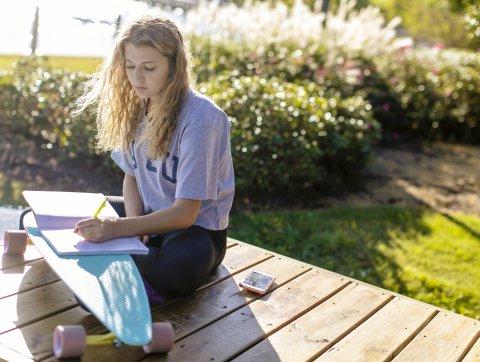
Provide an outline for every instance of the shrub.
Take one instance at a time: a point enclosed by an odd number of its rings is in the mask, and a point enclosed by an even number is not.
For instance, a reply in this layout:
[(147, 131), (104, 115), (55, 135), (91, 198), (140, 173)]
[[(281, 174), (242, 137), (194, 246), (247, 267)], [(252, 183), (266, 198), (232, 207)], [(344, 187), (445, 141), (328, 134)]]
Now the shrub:
[(468, 31), (464, 24), (463, 14), (452, 11), (447, 1), (443, 0), (431, 0), (417, 1), (413, 2), (408, 0), (370, 0), (376, 5), (380, 6), (386, 13), (386, 17), (400, 16), (406, 31), (418, 42), (434, 44), (440, 42), (448, 47), (469, 47), (468, 36)]
[[(314, 83), (304, 81), (303, 85), (298, 85), (274, 78), (270, 80), (258, 77), (238, 77), (238, 71), (202, 82), (199, 87), (216, 101), (232, 119), (232, 145), (238, 194), (244, 197), (267, 196), (297, 197), (299, 191), (323, 191), (350, 182), (355, 182), (368, 159), (371, 143), (378, 139), (379, 125), (372, 118), (371, 106), (360, 97), (356, 96), (343, 99), (340, 93), (331, 89), (327, 91)], [(1, 76), (2, 103), (9, 106), (3, 108), (2, 118), (9, 119), (16, 132), (20, 131), (36, 140), (60, 160), (72, 157), (83, 158), (92, 165), (113, 166), (108, 155), (99, 155), (95, 148), (94, 115), (87, 112), (80, 118), (70, 119), (70, 108), (80, 89), (80, 83), (86, 79), (86, 75), (51, 69), (43, 58), (22, 59), (15, 66), (12, 74)]]
[[(399, 21), (393, 19), (387, 26), (381, 13), (371, 7), (354, 10), (355, 1), (342, 1), (335, 11), (331, 12), (326, 26), (320, 26), (323, 15), (313, 12), (299, 1), (290, 9), (283, 4), (255, 3), (247, 2), (242, 9), (232, 4), (227, 6), (203, 3), (196, 9), (187, 14), (186, 30), (190, 35), (193, 53), (196, 60), (194, 71), (200, 82), (213, 81), (220, 74), (236, 70), (241, 76), (277, 77), (288, 82), (301, 84), (306, 80), (313, 80), (321, 87), (340, 93), (342, 97), (361, 96), (373, 105), (374, 117), (382, 124), (383, 140), (388, 142), (399, 138), (436, 139), (465, 142), (479, 142), (478, 78), (479, 58), (474, 52), (413, 48), (407, 38), (398, 38), (393, 30)], [(288, 32), (284, 31), (287, 23), (290, 28)], [(272, 18), (264, 14), (277, 14)]]
[(70, 110), (73, 105), (73, 101), (79, 96), (80, 84), (88, 78), (84, 73), (72, 73), (59, 69), (53, 69), (48, 63), (46, 58), (36, 57), (26, 57), (21, 59), (13, 65), (12, 72), (3, 78), (10, 81), (0, 83), (1, 90), (0, 103), (0, 118), (7, 120), (14, 131), (23, 133), (35, 138), (43, 149), (55, 149), (57, 158), (64, 159), (70, 157), (88, 157), (97, 155), (94, 145), (95, 137), (94, 119), (91, 114), (86, 113), (81, 118), (73, 120), (70, 117)]
[(216, 42), (209, 38), (191, 36), (191, 50), (194, 60), (193, 73), (199, 83), (213, 80), (223, 73), (230, 73), (234, 71), (243, 76), (258, 76), (263, 77), (274, 76), (289, 82), (296, 82), (314, 78), (314, 74), (325, 62), (326, 51), (323, 47), (312, 44), (304, 49), (299, 49), (297, 44), (267, 44), (254, 47), (247, 43), (227, 41)]
[(360, 97), (341, 99), (339, 93), (328, 97), (323, 89), (310, 82), (302, 86), (285, 82), (276, 78), (268, 79), (257, 77), (238, 77), (234, 74), (221, 76), (218, 81), (201, 84), (199, 89), (214, 99), (230, 116), (232, 123), (231, 141), (235, 167), (237, 194), (242, 197), (259, 197), (267, 195), (284, 196), (298, 198), (310, 191), (326, 191), (348, 182), (355, 182), (369, 158), (371, 144), (379, 138), (379, 124), (372, 119), (371, 106)]
[(394, 130), (410, 134), (422, 139), (438, 139), (476, 143), (480, 141), (480, 105), (478, 104), (480, 84), (480, 74), (478, 65), (480, 61), (480, 57), (468, 56), (472, 53), (458, 52), (456, 58), (451, 50), (443, 56), (441, 50), (413, 50), (398, 55), (396, 61), (386, 58), (382, 60), (383, 64), (378, 63), (380, 72), (388, 85), (388, 95), (396, 99), (404, 113), (403, 118), (379, 119), (385, 130)]

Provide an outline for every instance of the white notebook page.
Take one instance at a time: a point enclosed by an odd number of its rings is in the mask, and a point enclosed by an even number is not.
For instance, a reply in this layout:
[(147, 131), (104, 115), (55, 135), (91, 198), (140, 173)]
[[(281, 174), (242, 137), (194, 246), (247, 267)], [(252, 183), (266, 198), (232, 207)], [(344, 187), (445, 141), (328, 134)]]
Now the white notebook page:
[[(148, 254), (148, 248), (136, 237), (122, 237), (99, 243), (89, 242), (79, 235), (73, 232), (76, 223), (83, 219), (91, 218), (106, 196), (100, 193), (85, 193), (50, 191), (23, 191), (23, 195), (33, 211), (38, 227), (53, 249), (60, 255), (73, 255), (77, 254), (86, 255), (109, 254)], [(98, 217), (118, 217), (118, 214), (108, 202), (100, 213)]]

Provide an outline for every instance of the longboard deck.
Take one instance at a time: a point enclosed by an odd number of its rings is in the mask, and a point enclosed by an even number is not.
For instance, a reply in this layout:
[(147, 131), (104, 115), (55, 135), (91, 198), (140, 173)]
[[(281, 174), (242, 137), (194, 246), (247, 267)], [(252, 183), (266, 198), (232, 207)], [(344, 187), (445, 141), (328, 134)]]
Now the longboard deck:
[(113, 333), (123, 343), (136, 346), (140, 346), (150, 343), (152, 336), (152, 324), (150, 308), (145, 289), (139, 271), (130, 255), (60, 256), (55, 253), (44, 238), (37, 227), (33, 213), (28, 213), (24, 219), (24, 226), (30, 238), (50, 266), (100, 322)]

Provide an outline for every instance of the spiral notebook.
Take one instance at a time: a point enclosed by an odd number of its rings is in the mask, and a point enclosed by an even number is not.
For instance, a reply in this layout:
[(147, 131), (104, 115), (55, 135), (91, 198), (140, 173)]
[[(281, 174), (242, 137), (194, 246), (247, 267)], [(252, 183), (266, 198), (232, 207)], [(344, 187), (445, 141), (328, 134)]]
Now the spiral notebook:
[[(148, 254), (148, 248), (136, 237), (125, 237), (117, 238), (100, 243), (89, 242), (79, 235), (73, 232), (76, 223), (83, 219), (91, 218), (95, 211), (106, 197), (101, 193), (87, 193), (52, 191), (29, 191), (25, 190), (22, 194), (34, 213), (38, 228), (53, 250), (59, 255), (90, 255), (113, 254)], [(108, 202), (100, 213), (98, 217), (118, 217), (118, 214)]]

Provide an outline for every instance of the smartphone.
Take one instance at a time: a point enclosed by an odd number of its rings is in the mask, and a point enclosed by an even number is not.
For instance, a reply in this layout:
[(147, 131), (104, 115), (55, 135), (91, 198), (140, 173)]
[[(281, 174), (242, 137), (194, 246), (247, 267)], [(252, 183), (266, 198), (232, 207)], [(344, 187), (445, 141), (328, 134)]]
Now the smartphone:
[(263, 273), (254, 270), (249, 273), (244, 280), (243, 280), (238, 284), (243, 288), (260, 294), (264, 294), (272, 284), (275, 278), (273, 276)]

